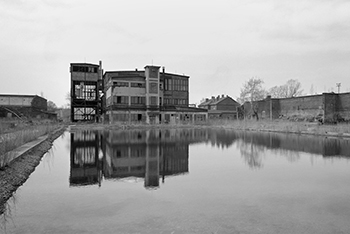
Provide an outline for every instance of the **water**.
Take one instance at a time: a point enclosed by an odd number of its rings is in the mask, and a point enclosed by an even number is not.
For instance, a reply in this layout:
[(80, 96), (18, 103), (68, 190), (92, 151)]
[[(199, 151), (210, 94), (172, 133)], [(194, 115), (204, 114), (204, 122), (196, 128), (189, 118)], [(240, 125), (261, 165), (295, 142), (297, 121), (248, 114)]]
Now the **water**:
[(0, 232), (9, 233), (350, 233), (350, 160), (350, 140), (344, 139), (278, 134), (249, 133), (218, 130), (196, 129), (198, 130), (171, 130), (83, 132), (66, 133), (54, 142), (53, 149), (45, 155), (41, 163), (27, 181), (8, 202), (6, 213), (1, 216)]

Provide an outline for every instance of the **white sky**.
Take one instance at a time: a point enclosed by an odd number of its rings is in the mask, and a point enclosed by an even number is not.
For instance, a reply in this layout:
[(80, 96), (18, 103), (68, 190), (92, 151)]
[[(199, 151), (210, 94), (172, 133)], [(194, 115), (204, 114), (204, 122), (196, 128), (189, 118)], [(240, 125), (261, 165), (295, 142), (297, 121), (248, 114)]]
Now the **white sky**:
[(222, 94), (227, 94), (234, 98), (239, 97), (242, 84), (254, 75), (265, 81), (265, 88), (283, 84), (290, 79), (299, 79), (305, 94), (309, 94), (313, 85), (314, 92), (337, 91), (336, 83), (341, 82), (341, 92), (350, 92), (350, 1), (324, 0), (219, 0), (213, 1), (201, 0), (178, 0), (174, 1), (158, 0), (102, 0), (96, 1), (80, 0), (0, 0), (0, 93), (23, 94), (40, 94), (60, 106), (66, 104), (65, 96), (70, 88), (69, 63), (74, 62), (98, 63), (102, 59), (104, 70), (131, 70), (153, 64), (166, 67), (166, 72), (190, 75), (190, 103), (198, 103), (202, 98)]

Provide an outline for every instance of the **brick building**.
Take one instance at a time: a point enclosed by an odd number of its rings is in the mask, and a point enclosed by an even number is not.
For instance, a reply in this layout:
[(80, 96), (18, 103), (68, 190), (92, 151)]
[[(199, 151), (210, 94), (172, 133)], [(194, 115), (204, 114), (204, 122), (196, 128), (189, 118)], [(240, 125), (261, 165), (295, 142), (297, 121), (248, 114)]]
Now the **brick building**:
[(211, 99), (207, 98), (206, 97), (205, 101), (198, 105), (199, 108), (203, 108), (208, 110), (208, 118), (211, 119), (237, 119), (238, 117), (237, 112), (237, 108), (241, 105), (233, 99), (227, 95), (227, 96), (223, 95), (219, 96), (215, 97), (213, 95)]
[(0, 94), (0, 118), (8, 117), (27, 118), (50, 119), (56, 119), (56, 114), (48, 111), (47, 108), (47, 100), (44, 98), (37, 95), (28, 95), (6, 94)]

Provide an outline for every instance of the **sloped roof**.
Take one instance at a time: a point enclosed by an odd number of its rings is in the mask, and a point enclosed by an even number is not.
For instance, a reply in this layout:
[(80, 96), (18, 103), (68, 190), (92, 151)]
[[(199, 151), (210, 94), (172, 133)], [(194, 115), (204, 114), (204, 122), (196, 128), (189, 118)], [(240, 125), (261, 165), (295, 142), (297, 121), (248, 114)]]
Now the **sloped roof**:
[(228, 96), (227, 96), (222, 97), (221, 95), (221, 97), (213, 99), (209, 99), (208, 101), (204, 101), (203, 103), (199, 104), (199, 106), (214, 105), (216, 105), (223, 101), (223, 100), (228, 99), (232, 100), (233, 101), (239, 105), (239, 103), (232, 98)]

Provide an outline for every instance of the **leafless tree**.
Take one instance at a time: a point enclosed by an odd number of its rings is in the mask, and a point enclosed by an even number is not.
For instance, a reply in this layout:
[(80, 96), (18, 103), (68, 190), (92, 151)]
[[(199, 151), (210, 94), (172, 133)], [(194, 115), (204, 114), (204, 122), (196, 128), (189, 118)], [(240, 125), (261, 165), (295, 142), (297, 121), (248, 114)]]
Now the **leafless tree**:
[(241, 90), (239, 101), (243, 104), (248, 101), (249, 101), (251, 106), (251, 110), (254, 116), (258, 119), (259, 119), (258, 114), (257, 105), (253, 103), (259, 100), (261, 100), (265, 98), (267, 93), (263, 86), (264, 81), (261, 79), (256, 77), (252, 77), (247, 81), (244, 84), (242, 89)]
[(269, 94), (274, 98), (287, 98), (294, 97), (302, 95), (303, 90), (301, 88), (301, 84), (298, 80), (294, 79), (289, 79), (286, 84), (279, 86), (275, 86), (270, 89), (269, 90)]

